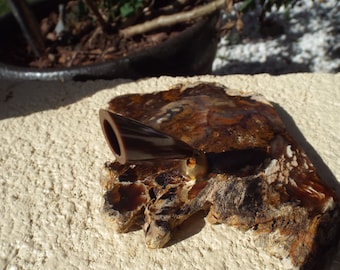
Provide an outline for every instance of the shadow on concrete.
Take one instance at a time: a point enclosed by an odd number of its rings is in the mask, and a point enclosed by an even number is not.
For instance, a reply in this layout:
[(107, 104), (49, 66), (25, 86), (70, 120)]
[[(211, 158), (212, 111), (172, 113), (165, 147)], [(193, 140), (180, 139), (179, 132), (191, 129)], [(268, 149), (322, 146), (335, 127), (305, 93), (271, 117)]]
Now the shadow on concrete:
[(280, 117), (283, 121), (289, 133), (296, 141), (302, 148), (306, 153), (308, 157), (316, 168), (317, 171), (323, 182), (328, 186), (335, 190), (339, 198), (340, 196), (340, 184), (337, 180), (335, 176), (327, 165), (318, 153), (313, 147), (306, 139), (297, 126), (293, 119), (280, 105), (276, 103), (272, 103), (278, 113)]
[(24, 116), (41, 111), (55, 109), (72, 104), (81, 99), (90, 96), (103, 89), (112, 88), (124, 83), (130, 82), (131, 80), (120, 79), (122, 80), (104, 81), (106, 80), (94, 81), (89, 81), (86, 83), (70, 81), (65, 82), (57, 81), (0, 81), (0, 120), (8, 118)]
[(264, 63), (258, 62), (252, 62), (232, 61), (221, 68), (214, 71), (214, 75), (237, 74), (247, 74), (251, 75), (263, 73), (267, 73), (273, 75), (277, 75), (293, 73), (311, 72), (309, 64), (305, 64), (290, 62), (290, 60), (279, 59), (275, 59), (275, 57), (272, 57)]
[(167, 247), (171, 246), (188, 238), (189, 238), (198, 233), (202, 230), (206, 223), (205, 218), (207, 214), (205, 211), (199, 211), (190, 217), (186, 220), (180, 225), (176, 228), (172, 235), (172, 239), (166, 244), (166, 248)]

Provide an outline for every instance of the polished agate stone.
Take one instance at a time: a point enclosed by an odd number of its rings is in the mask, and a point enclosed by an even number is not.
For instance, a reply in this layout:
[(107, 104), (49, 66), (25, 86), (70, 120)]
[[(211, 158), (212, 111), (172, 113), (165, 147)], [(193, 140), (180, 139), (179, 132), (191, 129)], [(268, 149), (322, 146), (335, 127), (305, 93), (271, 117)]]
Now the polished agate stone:
[[(195, 84), (176, 86), (167, 91), (144, 94), (134, 94), (119, 96), (109, 102), (107, 110), (136, 121), (152, 129), (174, 138), (175, 144), (182, 142), (204, 155), (203, 173), (190, 175), (183, 170), (183, 162), (189, 167), (196, 162), (199, 166), (199, 160), (186, 155), (168, 158), (162, 155), (163, 144), (158, 142), (143, 144), (143, 136), (139, 135), (139, 142), (133, 145), (124, 143), (124, 133), (120, 139), (121, 146), (113, 145), (114, 150), (127, 152), (124, 162), (106, 162), (101, 178), (105, 199), (104, 210), (111, 219), (118, 232), (126, 232), (137, 226), (142, 227), (145, 234), (146, 245), (151, 248), (162, 248), (169, 242), (176, 227), (195, 213), (203, 210), (207, 215), (206, 219), (211, 223), (224, 223), (242, 230), (253, 230), (256, 243), (272, 255), (282, 259), (289, 258), (294, 266), (311, 267), (328, 247), (334, 244), (339, 232), (339, 200), (336, 194), (322, 182), (313, 165), (305, 153), (288, 132), (275, 109), (263, 96), (256, 94), (251, 95), (229, 90), (225, 87), (217, 84), (200, 82)], [(133, 150), (140, 151), (152, 156), (142, 160), (133, 160)], [(123, 127), (124, 121), (117, 125)]]

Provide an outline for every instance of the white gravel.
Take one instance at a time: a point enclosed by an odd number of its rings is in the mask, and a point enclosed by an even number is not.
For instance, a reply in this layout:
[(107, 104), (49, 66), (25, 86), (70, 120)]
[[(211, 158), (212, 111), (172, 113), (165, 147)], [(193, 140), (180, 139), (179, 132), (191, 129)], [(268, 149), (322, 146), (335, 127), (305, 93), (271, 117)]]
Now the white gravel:
[(331, 73), (340, 72), (340, 0), (326, 0), (323, 2), (308, 0), (300, 0), (294, 7), (289, 10), (282, 8), (278, 10), (274, 10), (268, 14), (268, 17), (276, 22), (283, 30), (282, 34), (275, 36), (266, 36), (261, 34), (258, 20), (259, 10), (253, 11), (243, 16), (244, 26), (243, 31), (239, 33), (235, 31), (228, 36), (221, 39), (213, 66), (213, 73), (218, 75), (227, 74), (254, 74), (259, 73), (282, 74), (296, 72), (329, 72)]

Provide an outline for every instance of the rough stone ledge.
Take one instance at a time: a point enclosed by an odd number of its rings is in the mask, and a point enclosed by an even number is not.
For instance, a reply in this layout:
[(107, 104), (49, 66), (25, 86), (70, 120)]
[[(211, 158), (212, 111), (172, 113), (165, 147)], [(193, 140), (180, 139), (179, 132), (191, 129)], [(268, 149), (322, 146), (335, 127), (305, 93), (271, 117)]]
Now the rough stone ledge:
[[(263, 74), (254, 76), (241, 75), (225, 76), (204, 76), (188, 78), (170, 77), (151, 78), (134, 82), (125, 80), (78, 82), (0, 82), (0, 125), (1, 129), (0, 144), (0, 209), (2, 217), (0, 225), (0, 269), (111, 269), (178, 269), (179, 265), (183, 269), (291, 269), (290, 261), (280, 261), (271, 257), (255, 245), (251, 232), (242, 232), (224, 225), (211, 225), (193, 221), (191, 229), (178, 232), (177, 241), (168, 248), (157, 250), (146, 250), (142, 230), (126, 234), (118, 234), (110, 227), (102, 214), (102, 194), (99, 181), (100, 170), (104, 162), (112, 158), (100, 129), (98, 118), (98, 109), (114, 96), (122, 93), (149, 92), (168, 89), (173, 84), (190, 81), (215, 81), (234, 89), (261, 93), (274, 103), (290, 132), (306, 151), (321, 175), (339, 194), (340, 165), (339, 140), (340, 126), (338, 115), (340, 103), (340, 74), (294, 74), (275, 77)], [(340, 269), (340, 247), (337, 247), (336, 256), (327, 268)]]

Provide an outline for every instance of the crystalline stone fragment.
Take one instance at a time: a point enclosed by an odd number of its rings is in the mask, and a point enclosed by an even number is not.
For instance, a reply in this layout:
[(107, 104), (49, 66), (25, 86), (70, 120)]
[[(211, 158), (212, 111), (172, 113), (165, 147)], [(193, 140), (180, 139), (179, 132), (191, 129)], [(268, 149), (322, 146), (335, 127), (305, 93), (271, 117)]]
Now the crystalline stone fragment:
[(136, 94), (121, 96), (110, 101), (108, 109), (141, 122), (176, 138), (205, 153), (208, 163), (208, 170), (204, 176), (197, 179), (190, 178), (182, 173), (181, 160), (160, 160), (122, 164), (116, 163), (109, 163), (105, 166), (102, 181), (105, 192), (105, 210), (111, 217), (118, 231), (124, 232), (140, 222), (141, 216), (147, 245), (151, 248), (162, 248), (171, 238), (171, 232), (186, 219), (202, 209), (208, 211), (207, 220), (212, 223), (224, 223), (245, 230), (251, 229), (255, 231), (258, 245), (280, 259), (289, 257), (293, 264), (297, 266), (309, 267), (317, 261), (320, 254), (338, 238), (340, 221), (339, 212), (339, 200), (335, 193), (323, 183), (312, 164), (305, 153), (288, 133), (282, 121), (271, 104), (259, 95), (249, 96), (233, 91), (231, 95), (226, 88), (220, 85), (209, 83), (198, 83), (191, 85), (181, 85), (167, 91), (141, 95)]

